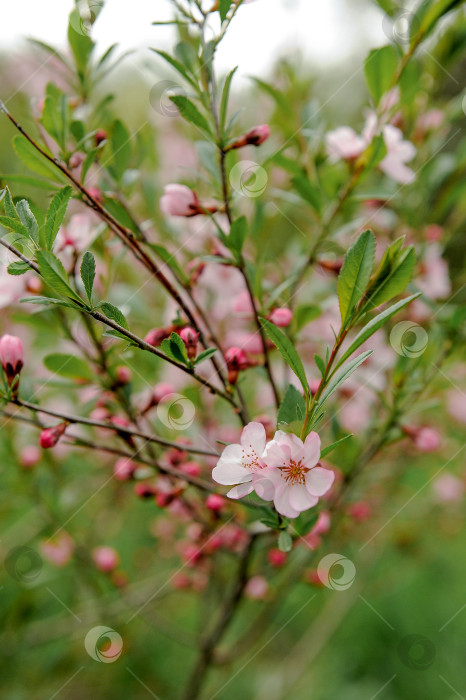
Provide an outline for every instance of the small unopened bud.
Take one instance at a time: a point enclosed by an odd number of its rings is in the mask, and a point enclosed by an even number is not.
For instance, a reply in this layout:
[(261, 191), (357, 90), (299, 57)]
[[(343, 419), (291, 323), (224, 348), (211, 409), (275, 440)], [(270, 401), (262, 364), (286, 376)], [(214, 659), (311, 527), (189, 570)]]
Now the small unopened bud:
[(280, 568), (286, 563), (287, 559), (287, 553), (282, 551), (277, 548), (274, 548), (268, 551), (268, 560), (271, 566), (275, 568)]
[(287, 308), (274, 308), (268, 316), (268, 320), (278, 327), (287, 327), (291, 322), (293, 315), (292, 311)]
[(132, 478), (133, 475), (137, 468), (137, 465), (131, 459), (125, 458), (119, 458), (115, 463), (113, 469), (113, 474), (115, 479), (121, 481), (126, 481)]
[(79, 167), (83, 162), (85, 157), (82, 153), (78, 152), (74, 152), (71, 156), (69, 160), (69, 168), (71, 169), (75, 169)]
[(175, 330), (173, 326), (155, 329), (150, 330), (144, 338), (145, 342), (155, 347), (159, 347), (163, 340), (169, 337), (171, 333)]
[(332, 272), (336, 275), (340, 273), (343, 263), (343, 258), (339, 258), (335, 259), (320, 259), (319, 264), (321, 268), (327, 271)]
[(98, 146), (104, 141), (107, 139), (107, 133), (104, 129), (99, 129), (96, 133), (94, 137), (94, 139), (96, 146)]
[(154, 486), (150, 484), (140, 482), (135, 484), (134, 491), (135, 495), (140, 498), (145, 499), (151, 498), (156, 495), (156, 490)]
[(253, 128), (244, 135), (238, 138), (227, 150), (231, 150), (241, 148), (248, 145), (259, 146), (265, 142), (270, 137), (270, 127), (265, 123), (264, 125), (259, 125)]
[(118, 366), (115, 371), (115, 377), (118, 384), (123, 385), (128, 384), (131, 380), (131, 370), (126, 366)]
[(103, 203), (103, 198), (102, 193), (100, 189), (96, 187), (92, 187), (88, 189), (88, 194), (95, 200), (99, 203)]
[(223, 497), (217, 494), (209, 494), (206, 500), (206, 507), (210, 510), (214, 512), (219, 512), (225, 506), (225, 501)]
[(27, 469), (31, 469), (39, 463), (41, 459), (41, 452), (36, 445), (28, 445), (23, 448), (20, 453), (20, 463), (23, 468)]
[(424, 426), (422, 427), (408, 426), (404, 426), (403, 430), (412, 440), (417, 449), (423, 452), (431, 452), (437, 450), (441, 444), (441, 437), (438, 431), (432, 428)]
[(3, 335), (0, 339), (0, 360), (7, 379), (8, 385), (11, 386), (19, 375), (23, 366), (23, 351), (21, 339), (18, 337), (10, 335)]
[(68, 425), (69, 424), (65, 421), (51, 428), (47, 428), (42, 431), (40, 435), (40, 444), (42, 448), (47, 449), (55, 446), (63, 435)]
[(202, 212), (197, 194), (188, 187), (184, 185), (176, 184), (170, 184), (164, 187), (164, 194), (160, 200), (160, 208), (163, 213), (170, 216), (185, 217), (192, 217)]
[(179, 334), (181, 338), (185, 344), (187, 352), (188, 359), (194, 359), (197, 354), (197, 346), (199, 337), (199, 333), (190, 327), (186, 327), (181, 330)]
[(113, 571), (120, 564), (120, 557), (118, 553), (114, 548), (107, 546), (100, 546), (93, 549), (92, 556), (97, 568), (101, 571), (107, 573)]
[(247, 583), (244, 590), (246, 596), (251, 599), (258, 600), (264, 599), (267, 595), (269, 587), (267, 580), (263, 576), (257, 575), (251, 578)]
[(250, 366), (248, 359), (245, 353), (241, 348), (235, 347), (228, 348), (225, 353), (225, 360), (227, 365), (228, 375), (228, 382), (232, 385), (236, 384), (238, 377), (239, 371), (246, 369)]

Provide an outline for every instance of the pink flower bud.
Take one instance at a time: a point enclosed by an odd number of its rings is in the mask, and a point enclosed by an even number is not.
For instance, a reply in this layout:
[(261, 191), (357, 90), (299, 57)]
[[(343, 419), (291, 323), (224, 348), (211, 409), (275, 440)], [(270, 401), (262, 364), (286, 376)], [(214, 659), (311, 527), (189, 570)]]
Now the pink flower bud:
[(197, 347), (199, 335), (195, 330), (189, 327), (186, 327), (181, 330), (179, 334), (181, 338), (185, 344), (187, 350), (187, 354), (189, 359), (195, 359), (197, 352)]
[(206, 507), (210, 510), (214, 512), (219, 512), (224, 507), (225, 503), (223, 497), (217, 494), (209, 494), (206, 500)]
[(101, 571), (106, 573), (114, 570), (120, 564), (120, 557), (118, 553), (114, 548), (107, 546), (100, 546), (93, 549), (92, 556), (97, 568)]
[(160, 382), (154, 386), (152, 393), (152, 397), (154, 404), (158, 404), (164, 397), (170, 394), (175, 393), (175, 387), (171, 384), (167, 382)]
[(99, 203), (103, 203), (103, 198), (102, 193), (100, 189), (96, 187), (92, 187), (88, 189), (88, 191), (89, 195), (95, 200)]
[(189, 217), (202, 213), (197, 195), (189, 187), (178, 184), (170, 184), (164, 187), (164, 194), (160, 200), (160, 208), (163, 213), (170, 216)]
[(71, 156), (69, 160), (69, 166), (71, 170), (78, 168), (82, 163), (85, 158), (85, 155), (81, 153), (77, 152), (76, 152), (71, 155)]
[(124, 458), (119, 458), (115, 463), (113, 469), (114, 479), (121, 481), (126, 481), (132, 478), (133, 475), (137, 468), (137, 464), (130, 459)]
[(42, 541), (39, 546), (43, 557), (51, 564), (59, 568), (65, 566), (71, 559), (74, 549), (74, 541), (67, 532), (63, 531), (52, 539)]
[(18, 337), (5, 334), (0, 339), (0, 360), (8, 382), (9, 386), (11, 386), (16, 377), (19, 375), (23, 366), (23, 351), (21, 339)]
[(179, 465), (179, 470), (185, 474), (189, 476), (196, 477), (200, 477), (202, 474), (202, 470), (201, 466), (198, 462), (190, 461), (191, 462), (186, 462)]
[(248, 359), (245, 353), (241, 348), (235, 347), (231, 347), (226, 350), (225, 355), (225, 360), (227, 365), (228, 375), (228, 382), (232, 385), (236, 384), (239, 371), (243, 370), (250, 366)]
[(427, 241), (432, 242), (436, 242), (442, 239), (444, 232), (442, 227), (436, 224), (431, 224), (426, 227), (425, 232), (425, 237)]
[(107, 133), (104, 129), (99, 129), (96, 133), (94, 137), (94, 139), (96, 146), (98, 146), (104, 141), (107, 139)]
[(275, 568), (282, 567), (286, 563), (287, 559), (287, 554), (284, 552), (276, 548), (273, 548), (268, 553), (268, 560), (271, 566)]
[(131, 380), (131, 375), (132, 377), (131, 370), (126, 366), (118, 366), (115, 371), (115, 376), (117, 383), (123, 385), (128, 384)]
[(144, 338), (145, 342), (155, 347), (159, 347), (163, 340), (169, 337), (172, 331), (174, 330), (172, 326), (171, 327), (150, 330)]
[(268, 316), (268, 320), (274, 324), (279, 327), (287, 327), (291, 322), (293, 315), (291, 310), (287, 308), (274, 308)]
[(338, 258), (334, 259), (327, 259), (329, 260), (321, 259), (318, 261), (321, 268), (327, 271), (332, 272), (336, 275), (340, 273), (343, 263), (343, 258)]
[(237, 139), (228, 149), (229, 150), (241, 148), (248, 145), (259, 146), (265, 142), (270, 137), (270, 127), (266, 124), (262, 125), (259, 125), (253, 128), (245, 134)]
[(257, 600), (261, 600), (265, 598), (268, 592), (269, 587), (267, 580), (263, 576), (257, 575), (251, 578), (247, 583), (244, 590), (246, 596), (252, 599)]
[(417, 432), (414, 438), (414, 442), (416, 446), (420, 451), (425, 452), (431, 452), (436, 450), (440, 447), (441, 443), (441, 437), (438, 431), (428, 427), (421, 427)]
[(23, 468), (29, 469), (35, 466), (40, 462), (41, 458), (41, 452), (37, 446), (33, 445), (30, 445), (23, 448), (20, 453), (20, 463)]
[(350, 505), (348, 509), (348, 513), (354, 520), (362, 522), (370, 518), (371, 514), (371, 508), (369, 504), (363, 501), (359, 501)]
[(135, 484), (134, 491), (135, 495), (140, 498), (145, 499), (151, 498), (155, 495), (156, 491), (155, 487), (151, 484), (139, 482)]
[(51, 448), (55, 446), (63, 435), (68, 425), (69, 424), (65, 421), (57, 425), (43, 430), (42, 430), (40, 434), (40, 439), (39, 439), (41, 447), (45, 449)]

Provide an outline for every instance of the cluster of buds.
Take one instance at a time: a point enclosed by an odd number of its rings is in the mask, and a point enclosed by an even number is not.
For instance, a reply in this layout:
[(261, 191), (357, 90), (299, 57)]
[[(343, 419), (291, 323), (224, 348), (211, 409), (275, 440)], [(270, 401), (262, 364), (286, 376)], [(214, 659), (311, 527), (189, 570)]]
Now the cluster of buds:
[(208, 205), (201, 203), (196, 193), (187, 186), (179, 184), (167, 184), (164, 189), (164, 193), (160, 200), (160, 208), (163, 213), (170, 216), (183, 217), (191, 217), (202, 214), (210, 213), (214, 213), (218, 211), (218, 207), (214, 205)]
[(17, 392), (19, 381), (19, 376), (23, 366), (23, 348), (20, 338), (10, 335), (3, 335), (0, 339), (0, 360), (9, 387), (12, 388), (13, 393)]
[(268, 125), (264, 124), (265, 125), (259, 125), (253, 128), (245, 134), (240, 137), (224, 150), (228, 151), (241, 148), (248, 145), (259, 146), (265, 142), (270, 137), (270, 129)]

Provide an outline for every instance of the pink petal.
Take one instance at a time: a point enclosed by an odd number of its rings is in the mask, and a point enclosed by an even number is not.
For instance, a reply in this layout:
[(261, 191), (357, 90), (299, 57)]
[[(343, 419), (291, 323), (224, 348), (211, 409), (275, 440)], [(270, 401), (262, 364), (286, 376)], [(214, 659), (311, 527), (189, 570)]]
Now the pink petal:
[(318, 462), (320, 457), (321, 445), (321, 441), (319, 435), (315, 432), (311, 432), (306, 438), (304, 445), (304, 457), (305, 463), (307, 467), (314, 467)]
[(290, 487), (286, 487), (275, 491), (274, 504), (278, 512), (282, 515), (286, 517), (294, 518), (299, 515), (299, 511), (298, 511), (292, 507), (289, 501), (289, 497)]
[(253, 487), (252, 482), (244, 483), (234, 487), (229, 491), (225, 494), (230, 498), (234, 499), (238, 499), (243, 497), (249, 494), (253, 491)]
[(335, 478), (335, 475), (333, 471), (319, 467), (315, 467), (306, 475), (306, 487), (310, 494), (314, 496), (322, 496), (329, 490), (333, 483)]
[[(242, 466), (241, 458), (242, 452), (240, 445), (229, 445), (224, 451), (216, 466), (212, 472), (212, 478), (218, 483), (226, 485), (231, 485), (251, 481), (252, 477), (252, 471)], [(239, 459), (237, 455), (237, 450), (230, 450), (228, 448), (239, 448)], [(224, 455), (229, 450), (227, 456)]]
[(315, 496), (310, 494), (304, 485), (296, 484), (288, 487), (288, 497), (289, 503), (293, 509), (300, 512), (304, 511), (314, 506), (318, 503), (318, 498)]
[(245, 426), (242, 432), (240, 440), (242, 447), (249, 449), (252, 448), (257, 453), (258, 457), (261, 457), (264, 451), (266, 443), (266, 434), (264, 426), (262, 423), (255, 422), (251, 422)]
[(260, 472), (256, 472), (253, 476), (253, 486), (256, 493), (260, 498), (266, 501), (269, 501), (273, 499), (278, 484), (281, 480), (275, 469), (265, 469)]

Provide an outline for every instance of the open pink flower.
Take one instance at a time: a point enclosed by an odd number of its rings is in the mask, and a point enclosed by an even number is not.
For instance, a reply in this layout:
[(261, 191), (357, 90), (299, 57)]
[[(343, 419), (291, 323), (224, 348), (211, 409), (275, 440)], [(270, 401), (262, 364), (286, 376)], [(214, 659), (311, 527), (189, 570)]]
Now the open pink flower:
[(255, 489), (259, 496), (265, 500), (272, 500), (278, 512), (287, 517), (293, 518), (298, 516), (300, 512), (304, 511), (316, 505), (320, 496), (324, 495), (332, 486), (335, 476), (333, 472), (319, 466), (320, 450), (320, 439), (316, 432), (311, 432), (304, 442), (296, 436), (279, 430), (266, 448), (263, 459), (266, 468), (262, 470), (260, 474), (254, 474), (253, 483)]
[(334, 130), (327, 133), (325, 139), (326, 150), (332, 162), (335, 162), (341, 159), (346, 160), (351, 160), (358, 157), (364, 151), (367, 146), (365, 139), (354, 131), (351, 127), (345, 126), (341, 126)]
[(225, 447), (219, 460), (212, 473), (212, 478), (218, 483), (225, 485), (236, 485), (226, 494), (231, 498), (240, 498), (250, 493), (253, 489), (252, 481), (253, 474), (261, 470), (264, 466), (262, 459), (266, 444), (266, 434), (264, 426), (260, 423), (252, 422), (243, 428), (239, 444), (231, 444)]
[(403, 184), (410, 184), (415, 180), (416, 176), (414, 171), (405, 164), (413, 159), (416, 154), (416, 148), (411, 142), (404, 140), (402, 132), (395, 126), (389, 124), (383, 127), (383, 136), (387, 150), (387, 154), (380, 163), (379, 166), (383, 172), (394, 180)]

